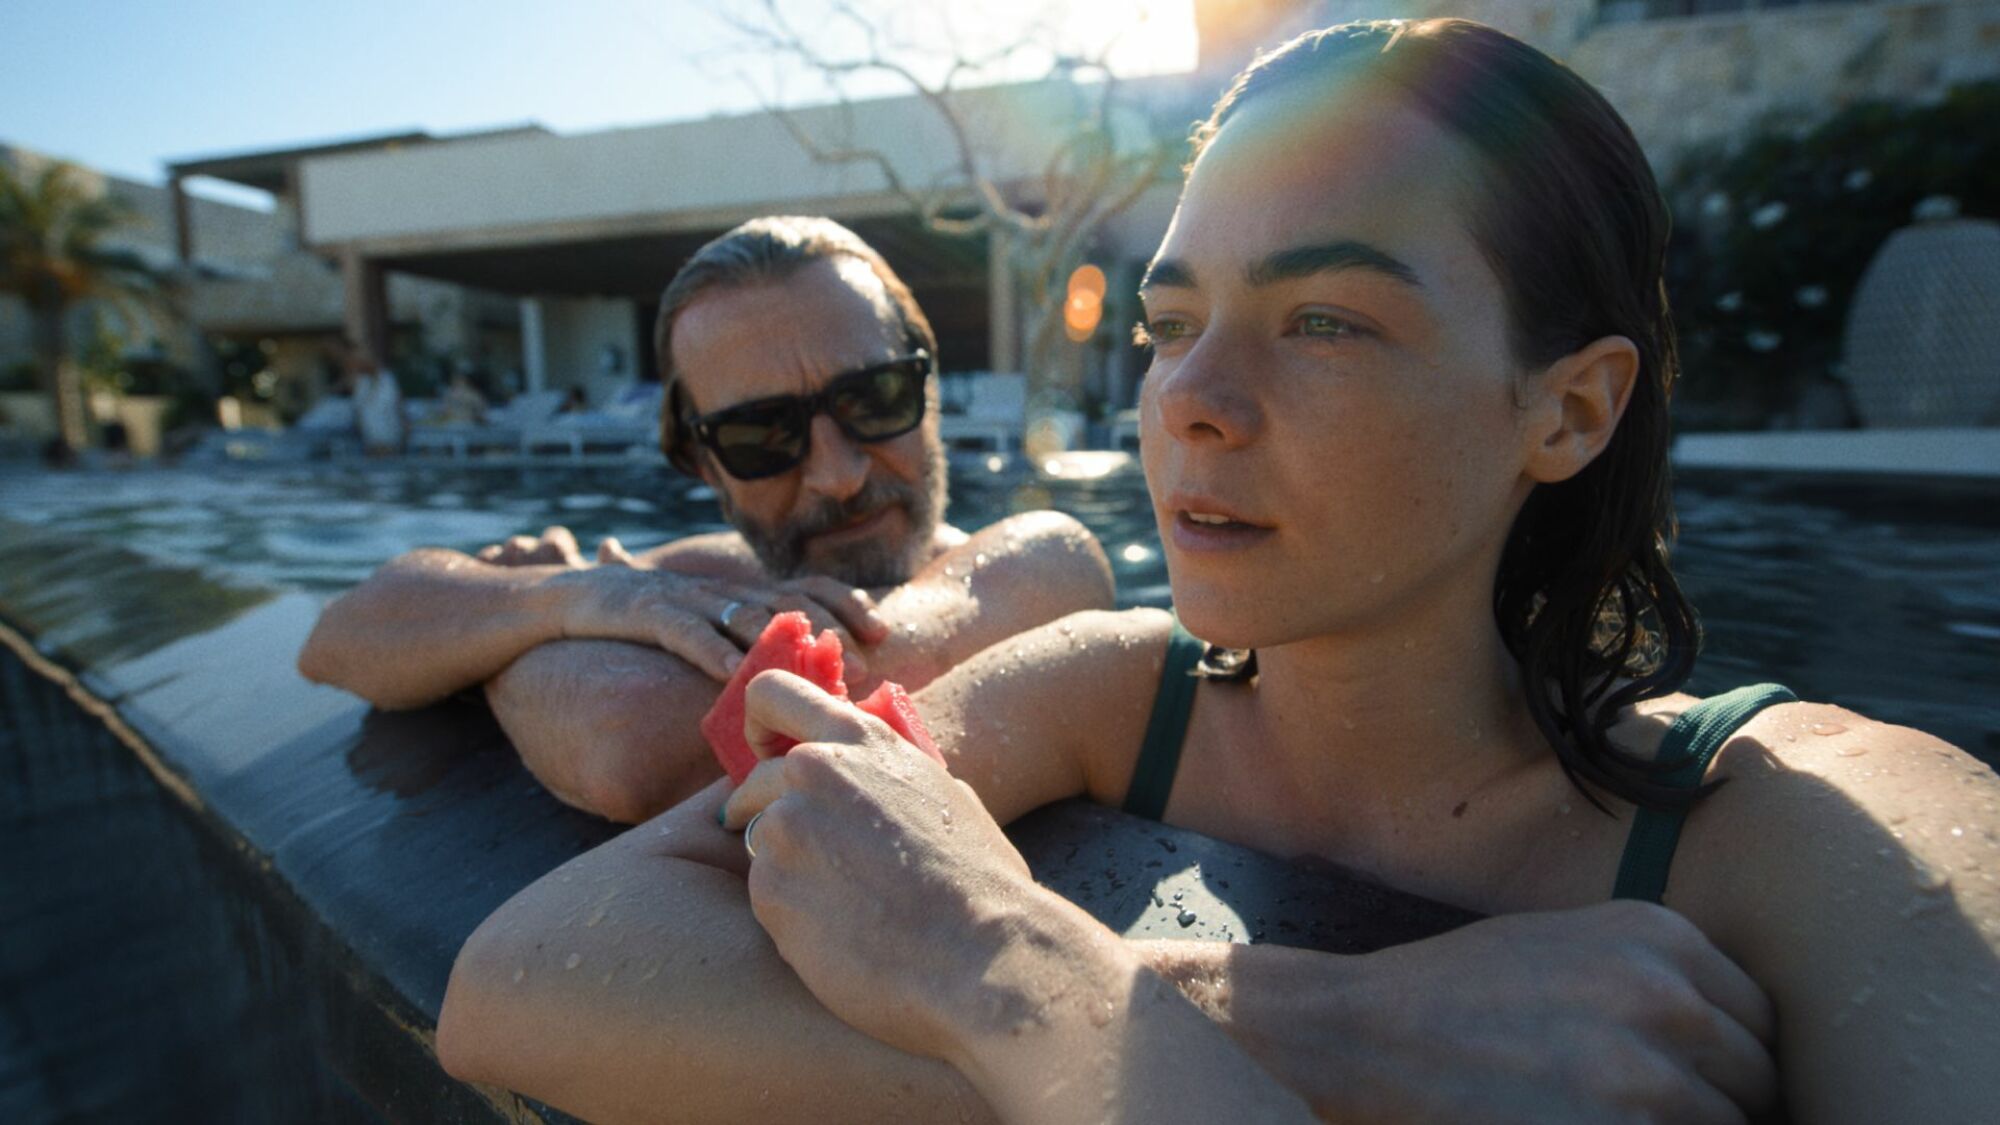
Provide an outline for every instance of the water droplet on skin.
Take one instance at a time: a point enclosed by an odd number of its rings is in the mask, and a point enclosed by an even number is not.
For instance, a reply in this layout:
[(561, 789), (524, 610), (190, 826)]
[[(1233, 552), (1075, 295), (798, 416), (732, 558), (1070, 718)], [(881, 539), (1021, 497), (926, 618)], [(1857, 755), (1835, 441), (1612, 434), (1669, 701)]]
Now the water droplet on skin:
[(595, 927), (603, 921), (607, 915), (609, 907), (608, 903), (599, 905), (587, 919), (585, 923), (587, 928)]
[(973, 564), (975, 568), (983, 567), (987, 565), (989, 560), (987, 555), (984, 552), (976, 553), (973, 560)]
[(1821, 736), (1828, 736), (1843, 733), (1848, 729), (1843, 723), (1827, 721), (1813, 724), (1810, 729), (1813, 734)]
[(907, 867), (909, 862), (909, 857), (907, 851), (899, 848), (897, 851), (897, 855), (899, 866)]
[(952, 813), (949, 807), (942, 808), (942, 822), (948, 828), (952, 825), (953, 819)]
[(1955, 826), (1950, 829), (1950, 835), (1954, 837), (1962, 837), (1964, 833), (1963, 827)]
[(1836, 750), (1836, 756), (1845, 757), (1859, 757), (1868, 753), (1868, 747), (1853, 745), (1846, 745)]
[(656, 963), (649, 968), (639, 979), (640, 982), (648, 981), (657, 976), (661, 969), (662, 964)]
[(571, 953), (565, 962), (565, 970), (574, 970), (580, 965), (582, 958), (580, 953)]
[(512, 978), (513, 982), (517, 984), (522, 983), (525, 978), (525, 967), (517, 968)]
[(1115, 1013), (1115, 1005), (1111, 1000), (1107, 999), (1098, 1004), (1092, 1006), (1089, 1013), (1090, 1022), (1097, 1027), (1104, 1027), (1110, 1023)]

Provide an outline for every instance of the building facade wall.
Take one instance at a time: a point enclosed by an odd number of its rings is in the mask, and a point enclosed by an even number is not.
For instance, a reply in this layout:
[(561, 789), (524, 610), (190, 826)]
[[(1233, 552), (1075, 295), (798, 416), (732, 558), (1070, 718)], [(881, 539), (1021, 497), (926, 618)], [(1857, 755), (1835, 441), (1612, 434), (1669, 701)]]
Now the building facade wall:
[(589, 406), (602, 407), (638, 377), (634, 302), (612, 298), (544, 298), (543, 303), (545, 357), (548, 389), (558, 390), (583, 386)]
[[(348, 154), (307, 160), (303, 166), (306, 238), (316, 244), (456, 248), (590, 237), (610, 231), (671, 230), (731, 224), (746, 216), (807, 207), (841, 217), (905, 211), (873, 164), (816, 162), (775, 115), (755, 114), (566, 136), (538, 135), (455, 142), (391, 152)], [(942, 119), (912, 97), (797, 110), (792, 120), (825, 149), (861, 146), (882, 150), (906, 182), (923, 187), (951, 179), (957, 168), (957, 149)], [(1036, 86), (969, 91), (957, 102), (990, 173), (1003, 180), (1038, 174), (1063, 130), (1067, 104)]]

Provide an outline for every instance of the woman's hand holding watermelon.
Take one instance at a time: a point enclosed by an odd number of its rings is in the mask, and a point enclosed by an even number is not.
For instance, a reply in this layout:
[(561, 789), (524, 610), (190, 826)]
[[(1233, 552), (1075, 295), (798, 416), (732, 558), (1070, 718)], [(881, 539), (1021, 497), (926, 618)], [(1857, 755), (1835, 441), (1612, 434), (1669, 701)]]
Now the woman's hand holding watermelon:
[(952, 1062), (998, 1107), (1020, 1097), (1028, 1085), (1009, 1076), (1032, 1070), (1040, 1096), (1062, 1077), (1049, 1071), (1049, 1057), (1095, 1060), (1100, 1052), (1076, 1049), (1078, 1036), (1104, 1038), (1112, 1015), (1123, 1018), (1141, 968), (1137, 954), (1077, 908), (1035, 883), (1024, 861), (969, 788), (879, 720), (797, 676), (772, 670), (748, 685), (745, 734), (762, 760), (724, 808), (725, 826), (739, 830), (756, 818), (745, 843), (755, 852), (747, 881), (752, 909), (783, 957), (822, 1004), (853, 1027), (898, 1048)]

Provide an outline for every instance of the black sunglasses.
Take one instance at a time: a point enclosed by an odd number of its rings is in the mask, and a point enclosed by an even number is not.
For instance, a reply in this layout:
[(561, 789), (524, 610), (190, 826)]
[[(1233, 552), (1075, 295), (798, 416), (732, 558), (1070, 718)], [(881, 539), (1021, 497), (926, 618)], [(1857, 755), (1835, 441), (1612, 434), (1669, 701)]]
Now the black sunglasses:
[(751, 480), (778, 475), (797, 467), (808, 454), (812, 418), (825, 412), (851, 440), (861, 443), (881, 442), (905, 435), (922, 422), (927, 406), (926, 382), (933, 369), (930, 355), (920, 351), (836, 376), (814, 394), (776, 396), (748, 401), (686, 420), (689, 428), (733, 478)]

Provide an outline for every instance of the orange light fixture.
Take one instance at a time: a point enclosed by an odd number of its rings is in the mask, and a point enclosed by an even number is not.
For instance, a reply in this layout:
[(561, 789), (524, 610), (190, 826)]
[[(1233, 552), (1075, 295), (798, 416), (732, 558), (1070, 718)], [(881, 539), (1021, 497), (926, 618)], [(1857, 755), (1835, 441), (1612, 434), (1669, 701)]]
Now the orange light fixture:
[(1065, 329), (1070, 340), (1081, 343), (1090, 339), (1101, 321), (1103, 300), (1106, 289), (1105, 273), (1096, 265), (1084, 264), (1073, 271), (1068, 281), (1064, 312)]

